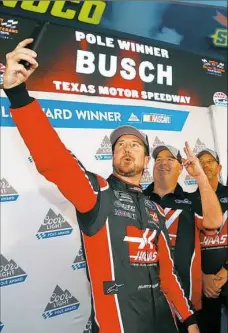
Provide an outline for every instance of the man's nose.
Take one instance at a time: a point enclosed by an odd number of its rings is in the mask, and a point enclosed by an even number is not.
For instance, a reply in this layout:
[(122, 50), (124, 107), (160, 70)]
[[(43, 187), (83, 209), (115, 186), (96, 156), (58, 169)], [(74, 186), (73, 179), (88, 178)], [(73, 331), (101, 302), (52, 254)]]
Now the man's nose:
[(130, 144), (126, 143), (125, 142), (124, 147), (125, 152), (129, 152), (130, 150)]
[(163, 158), (165, 159), (161, 159), (160, 164), (160, 165), (164, 166), (167, 165), (167, 159)]

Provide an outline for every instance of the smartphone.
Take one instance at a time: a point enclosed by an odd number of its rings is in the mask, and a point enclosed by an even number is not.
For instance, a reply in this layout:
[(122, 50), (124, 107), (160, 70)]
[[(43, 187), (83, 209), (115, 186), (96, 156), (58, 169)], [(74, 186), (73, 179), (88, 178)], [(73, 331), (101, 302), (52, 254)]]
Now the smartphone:
[[(34, 30), (30, 38), (33, 38), (34, 40), (32, 43), (27, 46), (27, 48), (32, 49), (30, 50), (36, 51), (41, 41), (48, 26), (50, 22), (47, 21), (37, 24), (37, 25)], [(23, 65), (27, 70), (31, 67), (31, 65), (28, 61), (24, 60), (21, 60), (19, 63)]]

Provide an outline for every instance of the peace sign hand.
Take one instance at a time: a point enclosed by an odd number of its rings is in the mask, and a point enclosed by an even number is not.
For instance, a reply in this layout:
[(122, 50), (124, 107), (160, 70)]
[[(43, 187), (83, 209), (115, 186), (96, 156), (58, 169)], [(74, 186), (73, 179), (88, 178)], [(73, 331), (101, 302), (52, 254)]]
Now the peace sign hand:
[(186, 156), (185, 160), (184, 158), (182, 159), (184, 167), (185, 167), (189, 175), (195, 178), (196, 178), (203, 175), (205, 176), (205, 174), (199, 161), (199, 160), (193, 152), (188, 142), (185, 142), (184, 153), (185, 151)]

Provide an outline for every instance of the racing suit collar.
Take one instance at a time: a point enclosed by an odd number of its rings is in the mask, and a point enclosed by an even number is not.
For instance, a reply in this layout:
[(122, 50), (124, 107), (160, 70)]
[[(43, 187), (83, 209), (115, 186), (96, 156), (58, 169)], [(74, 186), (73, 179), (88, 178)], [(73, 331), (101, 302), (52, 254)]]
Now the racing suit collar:
[[(176, 187), (174, 191), (174, 192), (166, 194), (167, 196), (170, 195), (175, 195), (175, 197), (180, 198), (185, 198), (185, 194), (183, 190), (183, 189), (179, 183), (177, 183)], [(155, 193), (154, 192), (154, 182), (152, 183), (148, 186), (144, 192), (145, 194), (149, 196), (153, 193), (154, 195), (158, 195)]]
[(108, 182), (112, 181), (111, 182), (115, 183), (115, 187), (117, 187), (121, 190), (125, 190), (133, 192), (137, 192), (142, 193), (143, 191), (141, 185), (138, 186), (134, 184), (128, 183), (124, 181), (117, 176), (113, 174), (109, 176), (108, 181)]

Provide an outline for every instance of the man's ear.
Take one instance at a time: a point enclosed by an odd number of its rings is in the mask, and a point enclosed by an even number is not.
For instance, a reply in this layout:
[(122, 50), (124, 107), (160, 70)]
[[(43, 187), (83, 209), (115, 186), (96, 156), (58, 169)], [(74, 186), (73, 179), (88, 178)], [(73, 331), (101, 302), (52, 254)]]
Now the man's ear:
[(183, 164), (180, 164), (179, 174), (181, 174), (183, 170)]
[(151, 157), (149, 156), (145, 156), (144, 167), (144, 169), (147, 168), (148, 165), (151, 159)]

